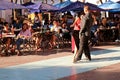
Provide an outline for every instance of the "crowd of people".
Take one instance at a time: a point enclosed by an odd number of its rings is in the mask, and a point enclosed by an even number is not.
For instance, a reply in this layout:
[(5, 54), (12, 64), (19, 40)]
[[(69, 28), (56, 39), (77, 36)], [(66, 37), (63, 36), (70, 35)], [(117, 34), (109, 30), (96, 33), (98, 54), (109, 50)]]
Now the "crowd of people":
[[(17, 55), (22, 55), (21, 50), (21, 44), (23, 44), (27, 43), (30, 39), (34, 40), (35, 44), (36, 50), (40, 50), (41, 49), (41, 45), (43, 37), (46, 37), (49, 41), (50, 46), (49, 49), (52, 49), (56, 47), (57, 45), (57, 40), (59, 40), (59, 38), (63, 38), (69, 40), (70, 42), (71, 36), (69, 30), (66, 28), (68, 28), (65, 22), (64, 21), (61, 25), (59, 21), (59, 20), (54, 19), (51, 24), (52, 24), (52, 27), (51, 27), (47, 25), (43, 25), (40, 23), (42, 23), (39, 18), (38, 13), (35, 13), (35, 16), (33, 24), (29, 19), (20, 20), (19, 17), (17, 20), (13, 20), (12, 23), (9, 23), (5, 21), (0, 20), (2, 21), (0, 21), (1, 27), (0, 25), (1, 29), (1, 33), (2, 31), (1, 36), (2, 34), (1, 39), (1, 43), (4, 43), (5, 46), (4, 53), (2, 53), (2, 49), (1, 48), (1, 52), (0, 54), (3, 55), (7, 55), (5, 56), (12, 55), (15, 51)], [(13, 34), (17, 36), (11, 37), (10, 36), (6, 37), (4, 36), (8, 35), (10, 34), (13, 35)], [(43, 32), (46, 35), (42, 35)], [(35, 36), (36, 34), (37, 32), (37, 36)], [(48, 27), (43, 27), (46, 26)], [(12, 44), (12, 49), (11, 47)], [(40, 32), (42, 31), (42, 33)], [(38, 35), (39, 33), (40, 35)]]
[[(120, 20), (118, 17), (114, 18), (105, 18), (105, 17), (101, 19), (93, 13), (91, 13), (88, 6), (85, 6), (84, 9), (84, 13), (80, 12), (78, 13), (74, 16), (72, 16), (72, 22), (69, 23), (66, 15), (60, 16), (62, 17), (58, 19), (57, 17), (52, 18), (50, 21), (45, 19), (44, 25), (40, 19), (39, 14), (40, 13), (35, 12), (35, 15), (33, 23), (30, 19), (26, 18), (16, 18), (15, 21), (12, 17), (11, 23), (6, 22), (6, 21), (1, 18), (0, 21), (0, 29), (2, 33), (2, 35), (7, 34), (15, 34), (16, 36), (15, 38), (7, 37), (2, 37), (1, 35), (1, 41), (4, 45), (5, 43), (4, 55), (10, 55), (11, 55), (10, 52), (13, 54), (16, 50), (17, 54), (16, 52), (17, 55), (22, 55), (20, 45), (27, 42), (31, 39), (34, 40), (36, 50), (41, 50), (41, 44), (43, 40), (43, 35), (41, 35), (41, 31), (44, 32), (45, 32), (45, 36), (47, 37), (49, 42), (48, 44), (50, 45), (49, 49), (52, 49), (56, 47), (57, 43), (57, 42), (60, 38), (64, 38), (70, 41), (71, 41), (72, 53), (73, 51), (75, 55), (73, 63), (74, 62), (78, 62), (76, 61), (81, 60), (82, 53), (84, 52), (86, 56), (90, 61), (91, 59), (89, 47), (89, 42), (92, 42), (92, 46), (96, 44), (100, 41), (105, 41), (106, 34), (102, 34), (101, 36), (101, 30), (108, 30), (112, 29), (111, 34), (110, 36), (114, 37), (114, 40), (113, 41), (117, 39), (120, 39)], [(36, 35), (36, 31), (39, 32), (40, 35), (34, 36), (35, 33)], [(117, 31), (115, 34), (115, 30), (114, 31), (113, 28), (118, 30)], [(12, 48), (10, 48), (10, 46), (12, 43)], [(2, 51), (0, 54), (2, 54), (3, 56)], [(113, 39), (113, 38), (109, 38), (112, 39)], [(20, 31), (17, 31), (18, 30)]]

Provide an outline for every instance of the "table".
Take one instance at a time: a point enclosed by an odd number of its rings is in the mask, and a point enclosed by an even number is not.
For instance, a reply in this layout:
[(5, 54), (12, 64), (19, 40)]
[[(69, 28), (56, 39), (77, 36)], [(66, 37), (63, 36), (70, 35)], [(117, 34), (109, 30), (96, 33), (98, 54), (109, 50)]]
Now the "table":
[[(16, 35), (11, 33), (2, 33), (1, 37), (0, 46), (0, 53), (5, 54), (3, 55), (8, 56), (12, 54), (14, 53), (10, 53), (9, 50), (11, 50), (15, 42), (15, 39)], [(10, 47), (10, 45), (11, 45), (11, 46)]]
[(5, 37), (9, 37), (13, 38), (17, 36), (15, 34), (11, 34), (10, 32), (10, 34), (2, 33), (2, 37), (5, 38)]
[(15, 29), (14, 32), (16, 36), (18, 35), (21, 30), (22, 29)]

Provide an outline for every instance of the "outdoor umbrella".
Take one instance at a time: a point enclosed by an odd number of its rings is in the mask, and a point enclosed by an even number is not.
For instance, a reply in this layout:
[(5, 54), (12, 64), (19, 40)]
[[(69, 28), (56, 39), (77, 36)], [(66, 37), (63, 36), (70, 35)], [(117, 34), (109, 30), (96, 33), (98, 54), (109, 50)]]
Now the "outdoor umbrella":
[(120, 3), (120, 1), (116, 2), (119, 3)]
[(120, 9), (111, 9), (113, 10), (109, 10), (109, 12), (114, 13), (120, 12)]
[(1, 0), (0, 3), (0, 8), (1, 10), (12, 9), (24, 9), (27, 8), (19, 4), (16, 4), (14, 3)]
[(52, 5), (44, 3), (42, 3), (40, 7), (40, 9), (48, 11), (53, 11), (51, 10), (55, 11), (53, 10), (58, 10), (60, 9)]
[(72, 2), (69, 0), (66, 1), (53, 5), (58, 8), (63, 8), (71, 4)]
[(120, 8), (120, 4), (115, 2), (113, 2), (109, 0), (109, 1), (106, 2), (98, 6), (100, 8), (107, 10), (115, 9), (119, 9)]
[(88, 3), (84, 3), (89, 6), (91, 10), (103, 11), (105, 11), (97, 6), (97, 5), (87, 2)]
[(85, 3), (79, 1), (75, 1), (77, 2), (74, 2), (65, 7), (61, 9), (60, 8), (60, 12), (71, 11), (78, 10), (80, 10), (78, 11), (83, 10), (83, 8), (85, 4)]
[(59, 8), (52, 6), (52, 5), (40, 2), (36, 3), (28, 5), (22, 4), (26, 6), (24, 7), (26, 7), (31, 10), (34, 11), (50, 11), (59, 10)]
[[(119, 9), (115, 9), (108, 11), (110, 12), (117, 13), (115, 12), (120, 12), (120, 7)], [(120, 4), (120, 1), (116, 2)]]
[(22, 5), (29, 9), (39, 9), (39, 8), (42, 3), (40, 2), (36, 3), (30, 2), (26, 2), (28, 3), (22, 4)]
[(30, 1), (31, 2), (27, 2), (21, 5), (25, 6), (34, 5), (36, 3), (34, 3)]
[(26, 7), (28, 9), (29, 13), (40, 12), (39, 8), (41, 4), (40, 2), (38, 3), (28, 2), (24, 4), (21, 4)]
[(1, 6), (0, 4), (0, 10), (4, 10), (8, 8), (5, 6)]

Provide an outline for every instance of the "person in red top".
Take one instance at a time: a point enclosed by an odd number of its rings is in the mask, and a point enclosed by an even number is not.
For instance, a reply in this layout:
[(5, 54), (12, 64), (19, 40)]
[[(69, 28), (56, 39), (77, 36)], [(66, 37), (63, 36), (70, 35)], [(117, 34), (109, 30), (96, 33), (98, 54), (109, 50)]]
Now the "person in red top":
[(81, 18), (80, 20), (80, 15), (79, 13), (76, 17), (74, 23), (70, 26), (75, 28), (73, 28), (72, 37), (72, 51), (73, 49), (75, 54), (78, 50), (79, 48), (79, 40), (80, 42), (79, 37), (80, 26)]

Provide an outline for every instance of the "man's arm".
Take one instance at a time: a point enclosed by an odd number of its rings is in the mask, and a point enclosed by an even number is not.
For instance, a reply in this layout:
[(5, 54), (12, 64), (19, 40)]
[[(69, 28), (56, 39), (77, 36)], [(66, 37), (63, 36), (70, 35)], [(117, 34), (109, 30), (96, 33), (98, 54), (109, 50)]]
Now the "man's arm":
[(86, 27), (88, 18), (88, 15), (85, 15), (82, 20), (81, 23), (81, 27), (80, 34), (84, 33), (86, 31)]

